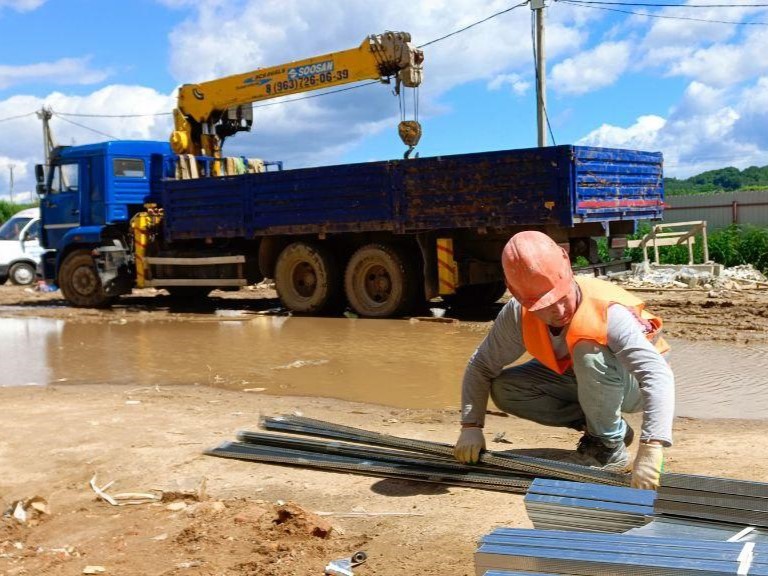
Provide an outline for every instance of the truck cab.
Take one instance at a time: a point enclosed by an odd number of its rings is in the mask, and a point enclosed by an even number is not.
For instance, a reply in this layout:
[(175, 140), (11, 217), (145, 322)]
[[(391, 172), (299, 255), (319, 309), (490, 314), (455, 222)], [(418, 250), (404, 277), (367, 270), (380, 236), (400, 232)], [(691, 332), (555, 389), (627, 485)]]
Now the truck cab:
[(30, 208), (16, 213), (0, 227), (0, 285), (8, 280), (17, 285), (28, 285), (34, 283), (36, 276), (36, 268), (40, 261), (43, 250), (39, 242), (40, 230), (40, 212), (38, 208)]
[(153, 155), (170, 156), (170, 145), (164, 142), (144, 141), (114, 141), (80, 146), (60, 147), (53, 150), (47, 170), (40, 166), (36, 170), (42, 227), (42, 246), (49, 251), (45, 253), (42, 269), (46, 282), (59, 284), (67, 299), (81, 305), (96, 305), (105, 303), (105, 295), (101, 292), (100, 281), (90, 253), (95, 249), (125, 239), (129, 232), (129, 221), (146, 203), (154, 201), (151, 183), (151, 163)]

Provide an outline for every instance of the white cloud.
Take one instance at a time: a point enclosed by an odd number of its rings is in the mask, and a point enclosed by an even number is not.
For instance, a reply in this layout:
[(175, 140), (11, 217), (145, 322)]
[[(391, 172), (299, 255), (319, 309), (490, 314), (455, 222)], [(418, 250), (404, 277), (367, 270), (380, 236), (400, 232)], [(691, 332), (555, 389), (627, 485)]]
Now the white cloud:
[(581, 52), (576, 56), (564, 60), (553, 67), (551, 76), (553, 89), (566, 94), (584, 94), (614, 84), (621, 75), (628, 68), (630, 53), (630, 45), (626, 42), (606, 42), (591, 50)]
[(486, 84), (489, 90), (498, 90), (506, 86), (510, 86), (513, 92), (517, 95), (523, 95), (527, 92), (531, 85), (531, 83), (522, 79), (520, 75), (516, 74), (499, 74)]
[(677, 105), (666, 118), (655, 116), (644, 116), (628, 127), (604, 125), (585, 136), (577, 143), (586, 145), (633, 148), (662, 151), (665, 157), (665, 172), (667, 176), (683, 177), (728, 165), (743, 168), (753, 165), (765, 165), (768, 155), (768, 97), (764, 96), (768, 87), (768, 78), (763, 78), (753, 85), (739, 92), (731, 94), (697, 83), (691, 83)]
[(67, 85), (85, 85), (98, 83), (104, 80), (110, 75), (110, 71), (92, 69), (89, 65), (90, 57), (82, 58), (63, 58), (56, 61), (17, 66), (0, 65), (0, 89), (6, 89), (13, 86), (31, 83), (47, 83)]
[[(144, 87), (112, 85), (101, 89), (87, 96), (71, 96), (56, 92), (42, 98), (30, 96), (16, 96), (0, 101), (0, 118), (9, 118), (50, 106), (55, 113), (94, 114), (100, 115), (169, 113), (175, 104), (175, 98)], [(54, 116), (51, 121), (53, 135), (59, 145), (82, 144), (102, 141), (109, 139), (94, 130), (122, 139), (168, 140), (172, 126), (170, 115), (131, 118), (98, 118), (71, 116)], [(18, 192), (34, 190), (32, 165), (43, 162), (42, 122), (33, 114), (3, 122), (0, 126), (3, 134), (0, 144), (0, 156), (6, 165), (10, 163), (19, 168), (14, 170)], [(0, 166), (0, 197), (7, 197), (7, 186), (3, 186), (4, 173)], [(77, 126), (69, 122), (75, 122), (92, 130)]]
[(20, 12), (26, 12), (35, 10), (44, 4), (48, 0), (0, 0), (0, 10), (7, 8)]

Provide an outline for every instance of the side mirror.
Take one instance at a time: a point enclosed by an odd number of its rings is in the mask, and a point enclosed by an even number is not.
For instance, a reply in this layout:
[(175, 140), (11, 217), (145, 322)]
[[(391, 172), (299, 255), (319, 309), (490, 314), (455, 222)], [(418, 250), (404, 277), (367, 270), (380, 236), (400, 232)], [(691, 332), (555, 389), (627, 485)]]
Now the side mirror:
[(45, 167), (40, 164), (35, 165), (36, 188), (36, 192), (38, 196), (42, 196), (46, 193), (45, 176)]

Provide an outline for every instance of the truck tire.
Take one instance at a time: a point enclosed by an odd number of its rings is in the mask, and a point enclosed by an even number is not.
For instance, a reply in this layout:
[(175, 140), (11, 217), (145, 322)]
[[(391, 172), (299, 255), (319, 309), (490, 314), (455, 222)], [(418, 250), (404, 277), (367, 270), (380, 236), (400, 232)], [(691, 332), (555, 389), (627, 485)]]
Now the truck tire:
[(361, 316), (376, 318), (404, 315), (410, 312), (415, 303), (418, 285), (416, 267), (401, 249), (385, 244), (369, 244), (358, 249), (351, 257), (346, 268), (344, 285), (347, 298), (354, 311)]
[(9, 277), (12, 284), (19, 285), (31, 285), (35, 280), (36, 275), (35, 268), (32, 264), (25, 262), (20, 262), (11, 266), (9, 270)]
[(67, 255), (59, 271), (58, 283), (66, 300), (75, 307), (101, 307), (108, 306), (115, 299), (105, 293), (94, 262), (89, 250), (76, 250)]
[(455, 294), (442, 296), (443, 301), (449, 306), (453, 308), (469, 308), (486, 306), (495, 303), (503, 296), (506, 291), (506, 286), (503, 280), (495, 282), (460, 286), (457, 290)]
[(292, 242), (281, 251), (276, 263), (274, 277), (277, 293), (283, 305), (294, 312), (306, 314), (332, 313), (338, 311), (341, 293), (341, 279), (335, 257), (325, 246), (304, 242)]

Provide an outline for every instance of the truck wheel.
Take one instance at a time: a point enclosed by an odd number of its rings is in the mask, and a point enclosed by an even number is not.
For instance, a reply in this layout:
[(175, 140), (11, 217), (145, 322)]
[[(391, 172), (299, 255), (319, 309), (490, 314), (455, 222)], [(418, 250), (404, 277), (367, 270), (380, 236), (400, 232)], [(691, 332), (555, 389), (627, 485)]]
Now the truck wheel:
[(279, 298), (285, 307), (297, 313), (314, 314), (333, 312), (338, 307), (340, 298), (340, 276), (334, 255), (326, 247), (303, 242), (294, 242), (285, 247), (278, 257), (275, 268), (275, 283)]
[(417, 292), (417, 278), (416, 267), (403, 251), (390, 245), (371, 244), (362, 247), (353, 254), (347, 266), (345, 276), (345, 290), (350, 306), (361, 316), (379, 318), (407, 314), (413, 307)]
[(9, 270), (9, 277), (11, 282), (16, 285), (28, 285), (33, 283), (35, 279), (35, 269), (33, 265), (24, 262), (13, 264)]
[(59, 285), (66, 300), (74, 306), (79, 307), (101, 307), (109, 305), (115, 298), (107, 295), (104, 291), (93, 260), (88, 250), (79, 250), (71, 253), (66, 257), (59, 272)]
[(489, 305), (497, 302), (506, 291), (506, 284), (502, 281), (488, 283), (459, 286), (455, 294), (441, 296), (444, 302), (453, 308), (469, 308)]

